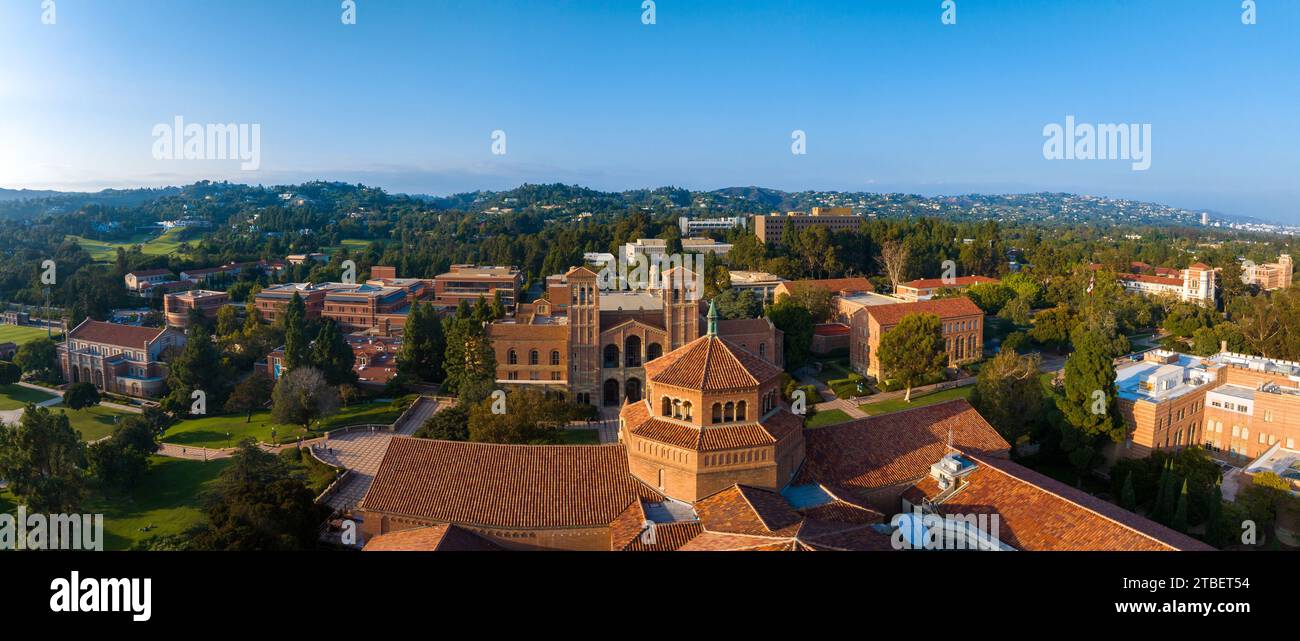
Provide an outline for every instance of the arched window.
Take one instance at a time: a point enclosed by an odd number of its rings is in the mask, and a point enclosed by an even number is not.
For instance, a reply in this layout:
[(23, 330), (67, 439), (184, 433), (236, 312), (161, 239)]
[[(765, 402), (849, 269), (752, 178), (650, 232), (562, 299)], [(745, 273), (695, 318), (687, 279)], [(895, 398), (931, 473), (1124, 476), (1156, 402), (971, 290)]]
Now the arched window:
[(550, 355), (550, 363), (552, 366), (556, 366), (560, 365), (560, 352), (557, 350), (553, 350)]
[(692, 407), (693, 409), (692, 402), (686, 401), (683, 405), (684, 414), (683, 418), (690, 421), (693, 417)]
[(724, 413), (724, 420), (729, 422), (734, 420), (734, 404), (731, 402), (727, 402), (724, 406), (723, 415)]
[(625, 341), (625, 358), (627, 367), (639, 367), (641, 364), (641, 339), (637, 336), (628, 336)]
[(765, 342), (760, 342), (759, 347), (759, 354), (760, 358), (766, 358), (766, 346)]
[(673, 417), (679, 419), (682, 417), (681, 406), (681, 401), (674, 398), (673, 403)]
[(534, 349), (529, 352), (529, 365), (539, 365), (539, 354), (538, 350)]
[(650, 343), (647, 348), (647, 354), (646, 358), (647, 362), (652, 361), (662, 356), (663, 351), (662, 346), (658, 343)]
[(508, 356), (507, 360), (508, 364), (513, 365), (518, 364), (517, 352), (513, 348), (508, 351)]
[(712, 423), (718, 423), (722, 422), (722, 407), (720, 403), (714, 403), (712, 406)]
[(661, 402), (661, 414), (666, 417), (672, 415), (672, 402), (670, 398), (664, 395)]
[(615, 344), (608, 344), (604, 349), (603, 359), (605, 368), (615, 368), (619, 367), (619, 347)]
[(736, 410), (736, 420), (741, 421), (746, 420), (746, 413), (747, 405), (746, 401), (742, 400), (737, 403)]

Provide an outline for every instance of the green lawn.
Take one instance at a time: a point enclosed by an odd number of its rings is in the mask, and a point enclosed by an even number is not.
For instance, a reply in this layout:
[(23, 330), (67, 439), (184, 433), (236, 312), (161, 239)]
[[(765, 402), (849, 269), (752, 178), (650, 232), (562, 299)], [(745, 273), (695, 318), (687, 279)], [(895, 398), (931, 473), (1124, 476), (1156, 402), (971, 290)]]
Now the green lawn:
[(83, 441), (90, 442), (111, 435), (121, 417), (129, 416), (131, 414), (101, 406), (94, 406), (78, 410), (71, 410), (61, 405), (50, 407), (52, 412), (63, 412), (67, 414), (72, 427), (80, 432)]
[(150, 256), (168, 255), (176, 252), (180, 244), (184, 242), (180, 237), (187, 228), (175, 227), (157, 236), (147, 233), (138, 235), (127, 242), (114, 242), (97, 240), (71, 235), (66, 238), (76, 242), (97, 262), (113, 262), (116, 258), (116, 250), (120, 247), (128, 250), (135, 245), (140, 245), (143, 254)]
[[(0, 326), (0, 342), (12, 342), (20, 346), (24, 344), (40, 338), (45, 338), (48, 331), (44, 328), (4, 324)], [(54, 336), (59, 336), (59, 331), (53, 331)]]
[(600, 443), (598, 430), (594, 429), (571, 429), (567, 430), (562, 430), (563, 443), (570, 445), (592, 445)]
[(24, 407), (29, 403), (40, 403), (55, 398), (55, 395), (14, 384), (9, 385), (0, 385), (0, 410), (12, 410)]
[(912, 402), (908, 403), (901, 398), (873, 403), (867, 403), (860, 405), (861, 409), (870, 415), (880, 415), (912, 408), (921, 407), (959, 398), (968, 399), (973, 391), (974, 386), (965, 386), (919, 396), (913, 395)]
[(133, 494), (123, 497), (105, 497), (97, 494), (83, 505), (83, 511), (105, 514), (105, 549), (114, 550), (127, 549), (136, 543), (153, 536), (165, 536), (183, 533), (202, 521), (200, 495), (229, 463), (229, 459), (204, 462), (153, 456), (149, 471)]
[[(94, 490), (81, 505), (81, 512), (104, 515), (104, 549), (109, 550), (126, 550), (136, 543), (151, 537), (181, 534), (201, 522), (200, 495), (229, 463), (229, 459), (206, 462), (175, 459), (155, 456), (150, 458), (150, 468), (135, 491), (125, 496), (106, 496)], [(16, 499), (6, 490), (0, 492), (0, 513), (12, 513), (16, 508)]]
[(269, 410), (254, 412), (251, 422), (246, 420), (246, 415), (220, 415), (183, 421), (169, 428), (162, 438), (164, 442), (179, 445), (218, 448), (231, 447), (246, 438), (253, 438), (261, 442), (272, 442), (272, 429), (276, 430), (274, 438), (277, 442), (290, 442), (301, 436), (311, 438), (323, 432), (351, 425), (368, 424), (392, 424), (409, 404), (410, 399), (402, 399), (395, 403), (381, 402), (359, 404), (344, 408), (334, 415), (317, 424), (309, 435), (299, 426), (279, 424), (274, 421)]
[(829, 410), (819, 410), (810, 418), (805, 423), (805, 428), (815, 428), (842, 423), (853, 420), (848, 414), (838, 409), (833, 409)]

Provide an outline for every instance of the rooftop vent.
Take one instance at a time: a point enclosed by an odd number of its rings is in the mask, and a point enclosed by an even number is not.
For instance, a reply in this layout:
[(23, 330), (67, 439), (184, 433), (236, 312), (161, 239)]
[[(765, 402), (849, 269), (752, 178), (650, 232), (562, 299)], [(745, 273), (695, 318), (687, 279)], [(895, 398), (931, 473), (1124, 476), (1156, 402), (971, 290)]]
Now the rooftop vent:
[(930, 476), (938, 482), (939, 487), (944, 493), (955, 489), (960, 485), (961, 479), (973, 472), (978, 466), (973, 460), (954, 452), (946, 455), (930, 467)]

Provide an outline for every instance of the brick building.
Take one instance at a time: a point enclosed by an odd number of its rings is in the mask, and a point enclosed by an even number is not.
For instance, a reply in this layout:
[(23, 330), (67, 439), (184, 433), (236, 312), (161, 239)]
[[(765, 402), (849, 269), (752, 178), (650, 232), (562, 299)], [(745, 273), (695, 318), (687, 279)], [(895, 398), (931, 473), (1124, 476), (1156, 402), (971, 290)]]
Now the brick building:
[(190, 290), (185, 292), (168, 294), (164, 298), (164, 316), (168, 326), (182, 329), (189, 328), (192, 311), (197, 309), (205, 317), (209, 319), (215, 319), (220, 308), (229, 303), (229, 298), (226, 292), (203, 290)]
[(878, 353), (881, 337), (909, 314), (933, 314), (939, 317), (951, 368), (983, 359), (983, 311), (969, 299), (963, 296), (918, 302), (862, 306), (852, 313), (848, 323), (851, 329), (850, 346), (850, 365), (859, 373), (879, 379), (883, 377)]
[(792, 228), (797, 231), (820, 227), (832, 232), (839, 231), (856, 230), (863, 221), (861, 217), (853, 214), (851, 209), (846, 207), (835, 207), (831, 208), (813, 207), (809, 214), (798, 212), (789, 212), (785, 214), (773, 213), (766, 215), (756, 215), (752, 217), (754, 224), (754, 233), (761, 242), (768, 245), (780, 245), (785, 228)]
[(151, 398), (160, 396), (165, 386), (167, 367), (160, 359), (164, 351), (171, 347), (181, 348), (187, 340), (183, 332), (173, 328), (150, 328), (116, 324), (87, 319), (69, 332), (66, 340), (57, 346), (58, 358), (64, 379), (69, 383), (90, 382), (103, 391), (132, 396)]
[[(899, 549), (900, 533), (888, 515), (968, 513), (996, 514), (1005, 526), (972, 535), (996, 550), (1205, 550), (1205, 544), (1019, 466), (1007, 458), (1009, 446), (963, 399), (807, 431), (782, 404), (763, 418), (749, 417), (747, 428), (694, 411), (687, 421), (683, 396), (703, 397), (730, 391), (735, 384), (766, 379), (767, 364), (708, 334), (671, 357), (662, 372), (680, 384), (662, 386), (671, 408), (684, 418), (655, 416), (662, 401), (644, 400), (625, 406), (621, 443), (591, 446), (521, 446), (393, 438), (359, 510), (366, 551), (545, 549), (639, 551), (881, 551)], [(716, 351), (726, 364), (715, 376), (676, 368), (696, 360), (701, 350)], [(783, 415), (794, 425), (775, 429), (768, 422)], [(693, 496), (689, 501), (672, 498), (671, 492)], [(657, 490), (661, 470), (665, 492)]]
[[(564, 392), (573, 401), (611, 408), (621, 407), (625, 399), (638, 400), (643, 397), (646, 378), (645, 365), (700, 336), (704, 321), (699, 302), (682, 289), (672, 286), (640, 291), (601, 291), (596, 273), (581, 267), (547, 279), (547, 296), (532, 303), (518, 305), (513, 316), (490, 324), (487, 331), (496, 355), (498, 384), (510, 386), (532, 385)], [(766, 318), (720, 321), (719, 334), (775, 365), (783, 364), (782, 334)]]
[(1176, 450), (1193, 445), (1202, 445), (1216, 457), (1238, 465), (1258, 457), (1277, 444), (1293, 450), (1300, 438), (1300, 364), (1226, 352), (1204, 358), (1160, 350), (1146, 351), (1141, 360), (1118, 368), (1116, 382), (1119, 411), (1129, 430), (1127, 440), (1113, 451), (1113, 455), (1140, 459), (1154, 450)]
[(522, 282), (522, 276), (518, 269), (511, 267), (462, 264), (451, 266), (450, 271), (436, 276), (433, 283), (434, 305), (444, 309), (455, 309), (462, 300), (472, 304), (482, 297), (490, 303), (499, 292), (502, 304), (508, 308), (513, 308), (518, 299)]
[(1242, 276), (1247, 283), (1257, 285), (1264, 290), (1274, 290), (1289, 287), (1292, 282), (1294, 265), (1289, 254), (1280, 254), (1277, 262), (1255, 265), (1245, 265)]
[(946, 280), (941, 278), (925, 279), (919, 279), (899, 284), (894, 295), (904, 301), (911, 302), (926, 301), (932, 299), (936, 292), (945, 289), (964, 290), (975, 284), (998, 283), (997, 279), (980, 276), (963, 276)]

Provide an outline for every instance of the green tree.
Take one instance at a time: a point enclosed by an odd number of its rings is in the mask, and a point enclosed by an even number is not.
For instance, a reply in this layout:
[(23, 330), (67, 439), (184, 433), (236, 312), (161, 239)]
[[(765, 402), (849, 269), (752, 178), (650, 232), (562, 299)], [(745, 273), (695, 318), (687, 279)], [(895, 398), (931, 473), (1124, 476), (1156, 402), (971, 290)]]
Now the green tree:
[(1072, 319), (1071, 312), (1068, 306), (1061, 305), (1056, 307), (1038, 312), (1033, 319), (1033, 326), (1030, 330), (1029, 335), (1035, 342), (1045, 346), (1058, 346), (1064, 343), (1069, 339)]
[(464, 405), (458, 405), (449, 408), (440, 410), (428, 419), (416, 432), (413, 436), (420, 438), (455, 441), (469, 441), (469, 409)]
[(1176, 506), (1173, 513), (1170, 525), (1172, 528), (1180, 532), (1186, 532), (1188, 527), (1188, 487), (1187, 480), (1184, 478), (1177, 500)]
[(179, 354), (170, 362), (167, 382), (170, 393), (160, 402), (163, 408), (177, 416), (190, 414), (195, 402), (194, 391), (202, 391), (207, 406), (222, 407), (229, 389), (229, 376), (216, 344), (206, 328), (200, 324), (189, 327), (186, 344)]
[(905, 401), (910, 403), (911, 388), (926, 379), (942, 373), (948, 360), (943, 337), (941, 321), (937, 315), (915, 313), (905, 315), (895, 327), (885, 332), (881, 337), (878, 350), (881, 366), (885, 377), (906, 386)]
[(97, 405), (100, 401), (100, 395), (98, 390), (93, 384), (86, 382), (72, 383), (64, 392), (63, 401), (65, 406), (70, 409), (75, 410), (79, 410), (90, 406)]
[(238, 320), (236, 308), (231, 305), (223, 305), (218, 310), (216, 318), (216, 334), (223, 337), (228, 336), (240, 331), (241, 327)]
[(246, 413), (246, 422), (251, 422), (251, 417), (253, 413), (262, 408), (271, 400), (271, 396), (274, 385), (269, 376), (258, 369), (235, 386), (225, 403), (224, 410), (230, 413)]
[(812, 313), (792, 298), (785, 298), (770, 306), (767, 311), (767, 316), (777, 328), (783, 332), (783, 351), (787, 369), (793, 371), (806, 364), (810, 355), (814, 324)]
[(1133, 483), (1133, 474), (1131, 470), (1125, 477), (1122, 491), (1120, 504), (1124, 509), (1135, 512), (1137, 511), (1137, 500)]
[(1216, 547), (1223, 547), (1226, 542), (1227, 530), (1223, 515), (1223, 501), (1221, 483), (1216, 482), (1208, 499), (1206, 509), (1207, 515), (1205, 537), (1206, 542)]
[(763, 307), (762, 302), (752, 290), (729, 288), (721, 291), (712, 301), (722, 319), (742, 319), (757, 318), (763, 315)]
[(1066, 422), (1062, 427), (1061, 447), (1069, 453), (1070, 460), (1081, 472), (1093, 466), (1096, 446), (1100, 440), (1107, 439), (1117, 443), (1122, 441), (1125, 435), (1124, 423), (1119, 418), (1115, 393), (1115, 374), (1111, 342), (1099, 328), (1080, 324), (1073, 333), (1073, 343), (1075, 350), (1066, 360), (1064, 394), (1058, 397), (1056, 403)]
[(1020, 356), (1013, 350), (1004, 349), (981, 368), (970, 402), (991, 425), (1010, 443), (1014, 444), (1031, 434), (1042, 409), (1043, 397), (1042, 387), (1038, 380), (1040, 359), (1036, 356)]
[(87, 446), (88, 471), (104, 491), (125, 492), (136, 487), (149, 468), (149, 458), (157, 448), (156, 441), (150, 440), (148, 447), (140, 448), (130, 434), (119, 436), (128, 425), (124, 421), (112, 437)]
[(36, 373), (44, 371), (53, 371), (57, 369), (57, 347), (53, 341), (48, 338), (38, 338), (19, 347), (13, 362), (20, 367), (24, 373)]
[(281, 376), (273, 391), (272, 417), (279, 423), (301, 425), (305, 430), (309, 430), (312, 422), (330, 415), (337, 411), (340, 403), (337, 391), (329, 385), (324, 376), (319, 370), (308, 366), (296, 368)]
[(0, 477), (8, 481), (10, 491), (33, 512), (48, 513), (78, 513), (85, 488), (84, 477), (86, 466), (85, 446), (78, 433), (71, 427), (68, 417), (62, 412), (55, 414), (48, 409), (29, 404), (17, 425), (0, 425)]
[(504, 400), (504, 407), (499, 407), (497, 399), (489, 398), (471, 406), (469, 410), (468, 430), (469, 440), (476, 442), (511, 444), (557, 444), (562, 442), (561, 428), (569, 421), (570, 409), (564, 400), (534, 389), (526, 389), (511, 393)]
[(443, 361), (447, 346), (442, 320), (429, 304), (417, 303), (412, 307), (405, 324), (402, 343), (397, 359), (397, 368), (399, 376), (412, 380), (434, 383), (444, 380)]
[(352, 349), (332, 319), (325, 319), (321, 324), (321, 328), (315, 340), (311, 345), (310, 356), (311, 365), (321, 371), (330, 385), (341, 385), (354, 383), (357, 379), (357, 375), (353, 368), (355, 359)]
[(307, 550), (315, 548), (319, 525), (325, 516), (301, 474), (278, 456), (263, 451), (249, 438), (241, 443), (230, 463), (216, 479), (214, 489), (204, 497), (206, 520), (191, 533), (191, 548), (200, 550), (259, 551)]
[(484, 323), (472, 314), (462, 315), (459, 310), (455, 318), (450, 319), (447, 327), (445, 355), (443, 363), (445, 373), (444, 388), (459, 395), (461, 402), (475, 403), (488, 395), (495, 379), (495, 355), (486, 334)]
[(284, 366), (288, 369), (292, 369), (298, 366), (310, 363), (309, 341), (307, 337), (307, 324), (305, 304), (296, 291), (286, 308), (284, 316)]
[(10, 362), (0, 361), (0, 385), (8, 385), (16, 383), (20, 380), (23, 371), (16, 365)]

